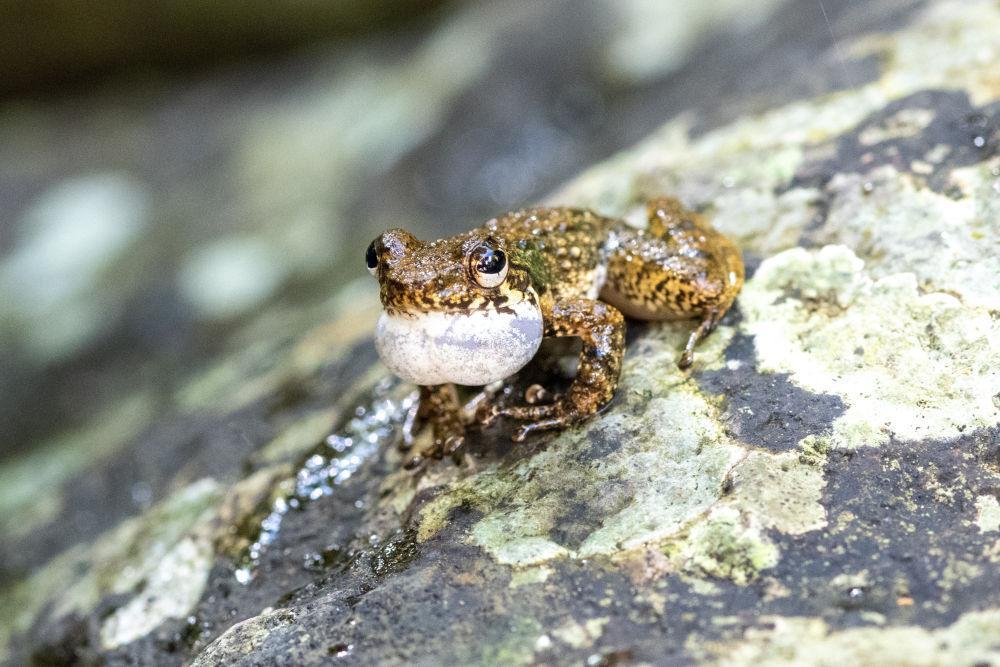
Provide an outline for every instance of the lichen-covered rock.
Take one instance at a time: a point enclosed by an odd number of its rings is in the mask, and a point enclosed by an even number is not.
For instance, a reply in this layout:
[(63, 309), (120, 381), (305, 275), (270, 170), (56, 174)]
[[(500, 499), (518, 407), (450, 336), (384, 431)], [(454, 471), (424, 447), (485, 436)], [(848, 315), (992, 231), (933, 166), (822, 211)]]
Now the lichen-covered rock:
[[(142, 459), (165, 447), (191, 461), (165, 478), (166, 500), (54, 558), (5, 594), (3, 608), (19, 610), (0, 638), (8, 657), (209, 664), (321, 663), (337, 659), (365, 664), (687, 663), (726, 664), (990, 664), (1000, 661), (1000, 169), (1000, 6), (989, 0), (931, 3), (895, 32), (863, 36), (843, 46), (850, 58), (877, 57), (879, 74), (864, 85), (786, 104), (709, 129), (682, 115), (633, 149), (591, 169), (552, 196), (552, 200), (630, 217), (646, 197), (666, 191), (705, 211), (744, 248), (751, 271), (736, 308), (700, 349), (694, 369), (681, 373), (673, 362), (688, 330), (685, 324), (633, 325), (618, 397), (604, 413), (576, 428), (514, 446), (501, 425), (470, 434), (470, 454), (460, 467), (442, 462), (415, 473), (403, 471), (397, 445), (413, 389), (385, 378), (368, 333), (377, 315), (374, 286), (358, 286), (322, 314), (335, 317), (301, 337), (282, 336), (280, 318), (259, 320), (222, 360), (176, 390), (181, 436), (130, 426), (126, 455)], [(64, 489), (55, 506), (36, 508), (32, 526), (58, 525), (59, 504), (80, 495), (80, 462), (69, 456), (52, 483)], [(559, 374), (539, 364), (512, 382), (517, 391), (539, 373)], [(27, 496), (15, 494), (5, 507), (24, 508)]]

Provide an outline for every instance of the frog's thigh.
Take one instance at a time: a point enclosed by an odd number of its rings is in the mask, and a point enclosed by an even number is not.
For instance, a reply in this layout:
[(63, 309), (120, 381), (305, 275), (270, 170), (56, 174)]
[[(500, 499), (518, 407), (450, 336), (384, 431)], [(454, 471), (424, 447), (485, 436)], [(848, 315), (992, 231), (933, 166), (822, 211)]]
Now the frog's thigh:
[(627, 316), (634, 319), (654, 321), (691, 319), (703, 313), (716, 295), (705, 290), (703, 281), (694, 281), (689, 273), (677, 270), (677, 257), (670, 257), (670, 250), (662, 239), (644, 237), (631, 239), (611, 252), (608, 258), (606, 279), (600, 292), (600, 299), (614, 306)]
[(558, 337), (579, 337), (583, 342), (576, 376), (564, 396), (556, 402), (548, 405), (506, 408), (502, 413), (513, 418), (534, 421), (523, 427), (515, 437), (518, 441), (532, 431), (561, 427), (591, 416), (607, 404), (614, 395), (618, 383), (624, 349), (624, 318), (618, 310), (608, 304), (589, 299), (576, 299), (559, 302), (546, 315), (546, 335)]

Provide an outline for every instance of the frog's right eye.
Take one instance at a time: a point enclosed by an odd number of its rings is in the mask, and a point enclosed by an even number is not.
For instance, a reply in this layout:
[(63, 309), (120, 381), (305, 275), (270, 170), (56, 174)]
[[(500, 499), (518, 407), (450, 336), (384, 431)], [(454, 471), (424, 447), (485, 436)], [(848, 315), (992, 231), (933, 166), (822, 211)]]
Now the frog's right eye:
[(475, 282), (483, 288), (494, 288), (503, 283), (506, 279), (509, 269), (506, 256), (503, 250), (499, 249), (495, 241), (488, 239), (472, 251), (468, 257), (470, 274)]
[(367, 248), (365, 256), (366, 264), (369, 271), (372, 275), (376, 275), (378, 266), (378, 253), (376, 249), (376, 241), (373, 241)]

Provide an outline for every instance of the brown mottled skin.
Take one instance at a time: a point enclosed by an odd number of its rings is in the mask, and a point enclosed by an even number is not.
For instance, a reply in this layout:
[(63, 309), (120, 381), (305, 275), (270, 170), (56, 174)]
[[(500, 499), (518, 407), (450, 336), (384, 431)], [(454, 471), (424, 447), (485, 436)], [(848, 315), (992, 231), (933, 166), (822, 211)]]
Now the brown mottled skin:
[[(545, 336), (580, 338), (583, 342), (577, 374), (566, 393), (549, 403), (480, 411), (484, 421), (503, 416), (526, 422), (513, 436), (518, 442), (533, 431), (561, 428), (594, 415), (612, 399), (617, 387), (624, 349), (624, 315), (643, 320), (699, 319), (677, 364), (684, 369), (692, 364), (695, 344), (710, 333), (734, 301), (743, 284), (744, 272), (740, 251), (731, 241), (713, 229), (701, 215), (687, 210), (674, 198), (662, 198), (648, 203), (648, 227), (643, 231), (586, 210), (566, 208), (537, 208), (508, 213), (466, 233), (430, 243), (423, 243), (403, 230), (389, 230), (374, 241), (369, 251), (376, 259), (382, 305), (390, 313), (425, 312), (467, 312), (478, 309), (502, 310), (514, 301), (526, 300), (541, 306)], [(434, 427), (434, 444), (429, 456), (457, 455), (464, 439), (464, 426), (454, 385), (422, 387), (420, 416)], [(509, 269), (502, 284), (484, 289), (470, 274), (469, 254), (486, 241), (505, 252)], [(420, 464), (422, 457), (418, 455), (408, 465)]]

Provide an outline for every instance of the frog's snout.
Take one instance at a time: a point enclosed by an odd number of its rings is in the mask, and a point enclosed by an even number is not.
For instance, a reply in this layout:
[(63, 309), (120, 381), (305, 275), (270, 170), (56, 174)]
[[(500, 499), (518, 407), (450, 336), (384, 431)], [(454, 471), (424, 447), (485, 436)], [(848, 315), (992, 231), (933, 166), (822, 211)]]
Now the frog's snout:
[(398, 314), (382, 313), (376, 328), (376, 347), (381, 358), (389, 369), (404, 380), (425, 386), (452, 383), (473, 386), (485, 385), (508, 377), (523, 368), (536, 353), (544, 335), (543, 318), (538, 306), (529, 302), (523, 302), (511, 308), (512, 312), (476, 311), (465, 313), (434, 312)]

